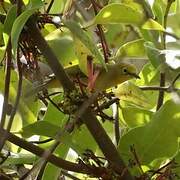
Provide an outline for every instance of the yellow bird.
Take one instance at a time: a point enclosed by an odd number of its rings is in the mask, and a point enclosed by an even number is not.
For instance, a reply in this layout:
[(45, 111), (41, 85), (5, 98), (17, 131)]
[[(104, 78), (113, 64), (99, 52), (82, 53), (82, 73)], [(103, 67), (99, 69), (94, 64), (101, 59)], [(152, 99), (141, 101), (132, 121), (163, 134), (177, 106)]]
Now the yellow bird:
[[(115, 64), (107, 64), (107, 71), (102, 67), (98, 65), (94, 68), (99, 70), (97, 71), (99, 71), (97, 78), (96, 78), (93, 86), (93, 90), (96, 90), (103, 91), (110, 88), (122, 83), (130, 79), (135, 78), (139, 78), (139, 77), (136, 73), (136, 68), (134, 65), (126, 63), (119, 63)], [(44, 64), (40, 63), (39, 64), (39, 70), (43, 77), (45, 71), (48, 76), (48, 77), (41, 82), (34, 85), (32, 89), (28, 90), (28, 94), (33, 94), (38, 92), (46, 88), (48, 89), (51, 88), (61, 88), (61, 84), (52, 73), (52, 70), (48, 75), (46, 66)], [(85, 74), (81, 72), (78, 65), (74, 65), (65, 69), (66, 72), (71, 79), (76, 79), (78, 74), (78, 76), (82, 82), (87, 83), (88, 79), (88, 78)]]

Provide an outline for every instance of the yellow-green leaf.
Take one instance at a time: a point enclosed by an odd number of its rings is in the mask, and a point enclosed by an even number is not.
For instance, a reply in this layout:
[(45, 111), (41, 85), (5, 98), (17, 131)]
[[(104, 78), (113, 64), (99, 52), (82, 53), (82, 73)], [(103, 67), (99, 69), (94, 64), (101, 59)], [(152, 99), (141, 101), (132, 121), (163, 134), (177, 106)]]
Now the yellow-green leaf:
[(120, 47), (116, 53), (115, 57), (117, 57), (115, 58), (127, 56), (132, 57), (136, 57), (140, 56), (142, 57), (146, 55), (145, 49), (144, 46), (144, 42), (146, 42), (142, 39), (138, 39), (138, 40), (131, 41), (127, 43)]
[(165, 31), (165, 30), (162, 25), (161, 25), (157, 22), (150, 18), (151, 19), (149, 19), (142, 25), (142, 29), (151, 30)]
[(125, 4), (119, 3), (113, 3), (106, 6), (102, 9), (101, 10), (96, 16), (94, 20), (94, 23), (97, 24), (108, 24), (119, 23), (123, 23), (139, 25), (143, 23), (145, 18), (144, 14), (137, 10), (138, 9), (133, 9), (133, 8)]
[(68, 21), (63, 21), (64, 25), (70, 30), (74, 37), (78, 39), (93, 55), (103, 67), (107, 70), (107, 68), (104, 60), (96, 45), (94, 43), (91, 38), (79, 25), (79, 24), (74, 21), (70, 20), (66, 20)]
[(141, 89), (132, 83), (128, 82), (124, 82), (126, 83), (121, 84), (117, 87), (118, 88), (114, 90), (115, 96), (121, 99), (122, 100), (129, 102), (136, 105), (140, 107), (146, 108), (150, 108), (150, 105), (148, 99), (145, 95)]

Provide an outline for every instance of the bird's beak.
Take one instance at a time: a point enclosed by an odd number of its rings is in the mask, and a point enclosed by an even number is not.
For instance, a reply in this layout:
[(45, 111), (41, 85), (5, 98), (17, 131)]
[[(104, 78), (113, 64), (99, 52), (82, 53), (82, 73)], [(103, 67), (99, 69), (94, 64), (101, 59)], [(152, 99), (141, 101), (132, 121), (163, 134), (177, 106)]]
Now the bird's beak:
[(139, 75), (138, 75), (135, 73), (127, 73), (130, 75), (138, 79), (140, 79)]

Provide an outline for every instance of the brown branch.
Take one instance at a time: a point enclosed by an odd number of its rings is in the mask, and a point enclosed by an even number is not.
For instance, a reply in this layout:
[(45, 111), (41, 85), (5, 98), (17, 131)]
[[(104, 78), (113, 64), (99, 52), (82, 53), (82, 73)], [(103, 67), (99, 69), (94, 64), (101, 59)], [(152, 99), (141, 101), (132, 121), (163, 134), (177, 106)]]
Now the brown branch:
[(119, 127), (120, 129), (119, 122), (119, 103), (118, 101), (115, 105), (116, 105), (115, 109), (116, 107), (115, 114), (114, 118), (115, 120), (114, 125), (115, 137), (116, 141), (116, 145), (120, 144), (119, 143), (120, 137), (120, 131)]
[(2, 112), (0, 127), (3, 128), (5, 123), (5, 121), (7, 110), (9, 95), (10, 80), (11, 76), (11, 62), (12, 56), (11, 47), (11, 43), (10, 39), (9, 39), (6, 52), (7, 52), (6, 66), (5, 79), (4, 95), (3, 109)]
[(100, 123), (93, 114), (90, 109), (87, 109), (84, 113), (82, 117), (83, 122), (85, 123), (88, 129), (98, 144), (105, 157), (106, 157), (113, 168), (122, 178), (120, 179), (127, 180), (132, 180), (133, 178), (130, 174), (130, 173), (120, 156), (117, 150), (109, 137), (103, 128)]
[[(88, 103), (87, 107), (84, 107), (84, 105), (81, 106), (84, 111), (78, 111), (81, 112), (77, 114), (81, 115), (76, 119), (82, 119), (93, 136), (101, 149), (105, 156), (113, 166), (115, 170), (121, 174), (124, 179), (124, 180), (128, 179), (129, 180), (133, 179), (124, 163), (116, 149), (114, 145), (99, 122), (90, 110), (91, 109), (88, 109), (89, 105)], [(51, 49), (50, 48), (47, 43), (44, 39), (32, 20), (30, 20), (27, 25), (28, 25), (28, 31), (33, 39), (36, 45), (40, 50), (46, 59), (51, 68), (66, 91), (72, 92), (75, 88), (74, 85), (66, 74), (62, 66), (60, 65), (58, 60)], [(92, 95), (96, 97), (97, 93), (96, 93)]]
[[(97, 26), (98, 31), (98, 35), (100, 39), (104, 55), (105, 62), (107, 63), (108, 62), (109, 50), (105, 37), (102, 27), (99, 23)], [(96, 4), (95, 0), (91, 0), (92, 5), (94, 9), (95, 15), (98, 13), (97, 2)]]
[(171, 86), (167, 87), (153, 86), (141, 86), (139, 87), (141, 90), (148, 91), (153, 91), (153, 90), (157, 91), (155, 90), (160, 91), (167, 91), (165, 92), (179, 91), (180, 89), (178, 88), (171, 88)]
[[(12, 49), (10, 37), (9, 37), (6, 53), (7, 53), (6, 66), (5, 80), (4, 95), (4, 99), (2, 113), (0, 124), (0, 128), (3, 128), (5, 124), (7, 112), (8, 111), (8, 107), (9, 95), (10, 87), (11, 71), (11, 67), (12, 63), (11, 65), (12, 55)], [(4, 143), (6, 139), (6, 133), (2, 133), (1, 135), (0, 142), (0, 153), (4, 145)]]
[[(164, 97), (164, 91), (160, 90), (159, 93), (157, 104), (156, 110), (160, 110), (158, 109), (163, 105)], [(160, 87), (164, 87), (165, 85), (165, 73), (160, 73)]]
[[(83, 173), (91, 175), (93, 174), (93, 175), (98, 177), (102, 175), (103, 172), (104, 174), (104, 168), (101, 168), (90, 166), (85, 165), (81, 164), (73, 163), (62, 159), (52, 154), (51, 153), (47, 160), (54, 165), (58, 167), (66, 170), (75, 172), (79, 173)], [(7, 132), (7, 140), (12, 143), (34, 154), (40, 157), (42, 157), (43, 154), (46, 154), (46, 150), (43, 149), (24, 140), (25, 139), (20, 138), (9, 132)], [(3, 134), (7, 131), (1, 128), (0, 129), (0, 134)]]
[(33, 39), (33, 40), (35, 44), (39, 49), (42, 53), (46, 59), (49, 65), (55, 74), (57, 78), (61, 83), (65, 91), (72, 92), (75, 88), (74, 84), (72, 82), (65, 72), (63, 67), (62, 66), (59, 62), (57, 58), (50, 47), (49, 46), (45, 40), (36, 26), (33, 20), (32, 19), (27, 23), (28, 27), (28, 31)]
[[(18, 82), (17, 93), (14, 106), (13, 106), (10, 116), (6, 130), (6, 132), (9, 132), (11, 128), (14, 118), (15, 115), (18, 107), (22, 91), (22, 76), (21, 63), (19, 57), (19, 53), (17, 53), (17, 62), (18, 72), (19, 78)], [(1, 137), (0, 150), (3, 148), (5, 141), (7, 137), (7, 133), (6, 133)]]

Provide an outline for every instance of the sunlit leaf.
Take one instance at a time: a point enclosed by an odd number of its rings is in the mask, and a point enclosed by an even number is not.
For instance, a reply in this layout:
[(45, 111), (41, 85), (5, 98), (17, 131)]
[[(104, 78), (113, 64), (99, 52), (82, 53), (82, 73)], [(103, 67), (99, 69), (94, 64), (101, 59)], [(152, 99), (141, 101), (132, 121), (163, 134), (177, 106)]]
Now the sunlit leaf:
[(52, 49), (57, 57), (60, 61), (60, 63), (64, 66), (68, 66), (74, 63), (74, 64), (77, 63), (77, 58), (75, 54), (74, 49), (73, 41), (72, 37), (65, 32), (65, 33), (58, 29), (48, 34), (45, 38)]
[(90, 51), (97, 59), (100, 64), (102, 64), (105, 69), (106, 69), (106, 65), (104, 60), (102, 56), (98, 50), (96, 46), (86, 32), (74, 21), (65, 21), (63, 22), (66, 27), (72, 32), (73, 36), (74, 36), (80, 40)]
[(133, 84), (129, 82), (124, 82), (126, 83), (121, 84), (117, 87), (118, 88), (114, 90), (115, 96), (122, 100), (126, 101), (141, 107), (148, 108), (150, 107), (150, 105), (148, 101), (148, 97), (146, 97), (142, 90), (138, 88), (138, 87)]
[(127, 43), (120, 47), (116, 53), (116, 58), (119, 57), (144, 57), (146, 54), (144, 46), (144, 41), (143, 39), (139, 39), (137, 40), (131, 41)]
[(152, 19), (148, 19), (142, 26), (142, 28), (148, 30), (153, 30), (164, 31), (166, 30), (162, 27), (164, 26), (162, 26), (157, 22)]
[(80, 69), (83, 73), (87, 75), (88, 73), (87, 69), (87, 65), (88, 57), (91, 57), (93, 61), (93, 63), (97, 63), (97, 60), (91, 52), (78, 38), (74, 37), (74, 48), (76, 55), (78, 58), (79, 64), (78, 64)]
[[(64, 127), (63, 126), (66, 122), (68, 119), (68, 115), (65, 114), (58, 109), (56, 108), (58, 107), (54, 106), (51, 102), (48, 106), (47, 110), (43, 119), (43, 121), (45, 121), (51, 123), (56, 126), (60, 127)], [(52, 99), (53, 102), (58, 105), (63, 99), (63, 95), (61, 95), (63, 94), (59, 95), (53, 98)], [(54, 116), (55, 115), (57, 116)]]
[(125, 4), (119, 3), (113, 3), (106, 6), (102, 9), (101, 10), (96, 16), (93, 23), (100, 24), (108, 24), (119, 23), (134, 24), (139, 25), (143, 23), (144, 21), (144, 14), (133, 8)]
[(134, 107), (124, 107), (126, 108), (122, 108), (122, 112), (124, 120), (130, 128), (131, 128), (144, 125), (148, 123), (150, 120), (153, 114), (153, 112), (146, 110)]
[(36, 160), (36, 156), (32, 154), (13, 153), (9, 156), (8, 156), (7, 160), (3, 163), (5, 166), (9, 166), (10, 164), (10, 166), (14, 165), (23, 164), (31, 164)]

